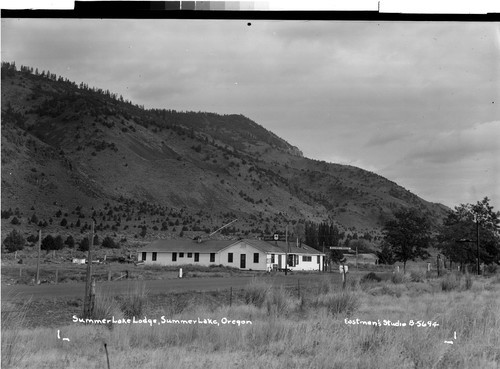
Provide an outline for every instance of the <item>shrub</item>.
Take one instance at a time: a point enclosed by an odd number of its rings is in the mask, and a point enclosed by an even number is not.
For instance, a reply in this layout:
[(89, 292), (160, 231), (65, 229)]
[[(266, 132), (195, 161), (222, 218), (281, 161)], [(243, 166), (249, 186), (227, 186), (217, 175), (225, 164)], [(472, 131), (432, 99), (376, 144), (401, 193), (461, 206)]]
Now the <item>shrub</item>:
[(382, 279), (377, 275), (373, 272), (370, 272), (362, 277), (360, 281), (361, 283), (368, 282), (380, 282)]
[(391, 280), (394, 284), (398, 284), (410, 282), (411, 280), (409, 275), (403, 273), (397, 272), (391, 276)]
[[(110, 319), (114, 316), (116, 318), (120, 318), (121, 315), (120, 306), (112, 295), (108, 293), (96, 293), (94, 307), (92, 316), (89, 318), (94, 319)], [(111, 325), (107, 326), (111, 328)]]
[(486, 265), (484, 270), (485, 270), (486, 273), (484, 274), (493, 275), (491, 274), (496, 274), (498, 270), (498, 265), (496, 264), (489, 264), (491, 265)]
[(465, 288), (466, 290), (470, 290), (471, 289), (473, 284), (473, 280), (471, 274), (467, 273), (465, 277)]
[(102, 247), (107, 248), (119, 248), (119, 244), (115, 243), (112, 237), (106, 236), (108, 237), (105, 237), (102, 243)]
[(447, 275), (441, 280), (441, 287), (442, 291), (450, 291), (458, 289), (460, 285), (460, 281), (458, 277), (453, 273), (451, 273)]
[(326, 295), (320, 295), (314, 300), (312, 305), (315, 307), (325, 307), (330, 314), (334, 315), (341, 314), (345, 314), (349, 315), (358, 309), (360, 305), (360, 301), (357, 295), (351, 292), (343, 292), (339, 293), (330, 293)]
[(80, 241), (79, 248), (80, 251), (88, 251), (90, 242), (89, 242), (88, 238), (85, 238)]
[(42, 239), (41, 245), (41, 249), (44, 250), (53, 250), (54, 248), (54, 240), (53, 236), (49, 234), (50, 235), (48, 235)]
[(74, 238), (70, 235), (69, 235), (64, 243), (70, 248), (73, 248), (75, 246), (75, 242)]
[(124, 314), (125, 318), (129, 318), (138, 317), (142, 314), (144, 309), (147, 296), (144, 283), (140, 284), (136, 284), (133, 288), (129, 288), (121, 304), (121, 309)]
[(424, 282), (426, 277), (426, 275), (424, 272), (418, 271), (411, 271), (410, 274), (410, 278), (412, 282)]
[(275, 289), (267, 294), (265, 301), (266, 306), (268, 315), (278, 316), (282, 316), (286, 315), (290, 312), (292, 305), (292, 298), (289, 292), (285, 290), (285, 289), (282, 285), (279, 289)]
[(247, 304), (252, 304), (258, 307), (262, 307), (266, 299), (266, 298), (272, 287), (271, 285), (263, 281), (254, 278), (244, 290), (244, 299)]
[(15, 217), (11, 220), (11, 224), (15, 225), (19, 225), (21, 223), (17, 217)]
[(61, 250), (64, 246), (64, 242), (62, 238), (63, 237), (59, 235), (54, 238), (54, 249), (57, 250)]
[(29, 235), (26, 240), (27, 240), (27, 242), (34, 244), (38, 241), (38, 236), (33, 235)]
[(13, 252), (24, 249), (25, 240), (21, 233), (22, 232), (20, 232), (16, 230), (12, 230), (7, 236), (4, 240), (3, 243), (8, 252)]
[(23, 337), (21, 333), (22, 329), (25, 328), (26, 322), (26, 317), (30, 308), (31, 300), (29, 300), (24, 302), (20, 309), (7, 309), (7, 311), (2, 311), (1, 347), (1, 361), (2, 367), (16, 367), (18, 362), (28, 353), (28, 349), (23, 341)]

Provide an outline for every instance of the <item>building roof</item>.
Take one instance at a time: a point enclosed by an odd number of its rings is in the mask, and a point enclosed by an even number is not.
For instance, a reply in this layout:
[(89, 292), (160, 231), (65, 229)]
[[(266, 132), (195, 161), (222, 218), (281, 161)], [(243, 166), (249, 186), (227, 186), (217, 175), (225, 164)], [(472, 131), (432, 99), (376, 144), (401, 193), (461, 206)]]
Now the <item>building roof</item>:
[[(297, 244), (296, 242), (289, 242), (288, 245), (289, 243), (288, 253), (299, 254), (306, 254), (323, 255), (325, 254), (318, 250), (303, 243), (298, 245)], [(287, 243), (283, 241), (278, 241), (277, 243), (280, 248), (284, 251), (288, 250), (287, 249)]]
[(209, 253), (218, 252), (228, 246), (237, 242), (233, 240), (207, 240), (200, 242), (189, 239), (162, 239), (154, 241), (148, 245), (138, 250), (138, 252), (190, 252)]
[(268, 242), (262, 240), (256, 239), (243, 239), (239, 242), (243, 242), (265, 253), (277, 253), (275, 254), (283, 253), (283, 251), (279, 248)]
[(242, 242), (257, 249), (265, 253), (283, 254), (287, 253), (317, 255), (324, 255), (319, 251), (304, 244), (298, 247), (295, 243), (290, 242), (288, 248), (286, 242), (282, 241), (265, 241), (257, 239), (227, 240), (207, 240), (200, 242), (189, 239), (160, 239), (152, 242), (148, 245), (138, 250), (138, 252), (185, 252), (216, 253), (235, 244)]
[(292, 242), (287, 243), (283, 241), (266, 241), (254, 239), (243, 239), (244, 242), (264, 252), (282, 254), (286, 253), (301, 254), (320, 255), (324, 254), (313, 248), (302, 243), (298, 248), (296, 243)]

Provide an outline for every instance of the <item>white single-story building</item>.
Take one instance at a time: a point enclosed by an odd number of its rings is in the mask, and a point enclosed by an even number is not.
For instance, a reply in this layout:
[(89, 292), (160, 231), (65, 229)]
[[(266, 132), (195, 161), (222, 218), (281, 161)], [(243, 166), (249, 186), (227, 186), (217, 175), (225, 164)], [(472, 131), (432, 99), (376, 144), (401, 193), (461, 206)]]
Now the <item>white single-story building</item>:
[(199, 241), (187, 239), (166, 239), (154, 241), (138, 251), (138, 261), (142, 261), (147, 265), (184, 265), (188, 264), (208, 266), (213, 265), (222, 265), (247, 270), (261, 270), (284, 269), (286, 264), (285, 260), (288, 258), (288, 270), (321, 270), (325, 255), (317, 250), (304, 244), (300, 245), (288, 244), (283, 241), (266, 241), (254, 239), (228, 240), (211, 240)]

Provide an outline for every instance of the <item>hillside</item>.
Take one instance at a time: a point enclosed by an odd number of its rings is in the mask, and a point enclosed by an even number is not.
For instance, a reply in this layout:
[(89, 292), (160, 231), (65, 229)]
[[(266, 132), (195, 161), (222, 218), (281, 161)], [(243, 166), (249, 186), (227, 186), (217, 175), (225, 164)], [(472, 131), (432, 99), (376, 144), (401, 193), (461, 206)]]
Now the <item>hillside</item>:
[[(108, 234), (121, 240), (179, 236), (180, 231), (187, 236), (209, 232), (236, 218), (238, 222), (224, 231), (231, 236), (254, 235), (284, 230), (285, 225), (305, 221), (332, 221), (343, 232), (369, 233), (375, 237), (384, 221), (399, 207), (418, 207), (437, 224), (447, 210), (444, 206), (427, 202), (394, 183), (378, 175), (355, 167), (328, 163), (304, 158), (299, 150), (252, 120), (241, 115), (222, 115), (200, 112), (179, 112), (161, 109), (147, 110), (107, 91), (72, 82), (47, 72), (34, 74), (32, 68), (22, 67), (20, 72), (5, 63), (2, 67), (2, 158), (2, 232), (20, 226), (26, 234), (33, 234), (40, 225), (48, 232), (79, 235), (87, 230), (93, 216), (101, 236)], [(14, 215), (20, 220), (21, 225), (11, 225)]]

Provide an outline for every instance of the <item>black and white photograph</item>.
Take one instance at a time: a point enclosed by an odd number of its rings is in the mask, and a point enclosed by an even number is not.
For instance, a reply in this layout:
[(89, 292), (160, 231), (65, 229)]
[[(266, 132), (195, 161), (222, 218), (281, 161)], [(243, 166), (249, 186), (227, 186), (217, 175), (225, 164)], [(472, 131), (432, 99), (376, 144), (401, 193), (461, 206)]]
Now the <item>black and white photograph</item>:
[(300, 19), (173, 16), (162, 19), (87, 17), (3, 17), (1, 23), (1, 364), (4, 368), (147, 368), (240, 369), (343, 368), (397, 369), (499, 368), (500, 353), (500, 24), (487, 21), (312, 19)]

